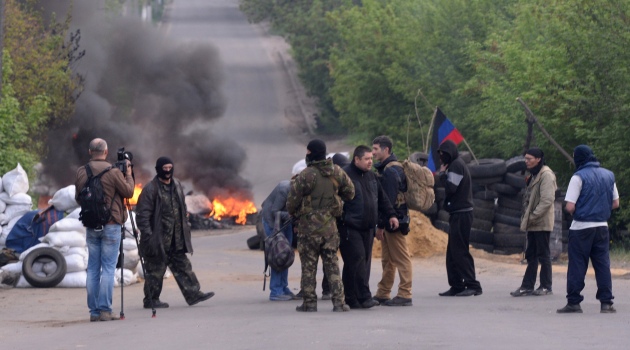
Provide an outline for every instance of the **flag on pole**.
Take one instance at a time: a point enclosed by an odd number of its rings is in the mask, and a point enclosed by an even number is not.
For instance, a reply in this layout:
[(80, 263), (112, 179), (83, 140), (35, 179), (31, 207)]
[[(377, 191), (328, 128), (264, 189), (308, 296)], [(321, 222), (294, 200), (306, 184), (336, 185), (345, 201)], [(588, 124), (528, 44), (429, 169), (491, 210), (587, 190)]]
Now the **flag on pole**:
[(439, 108), (436, 108), (436, 113), (433, 124), (431, 143), (429, 149), (429, 158), (427, 166), (434, 174), (438, 169), (439, 165), (441, 164), (438, 152), (439, 145), (447, 140), (451, 140), (458, 146), (464, 139), (460, 132), (442, 112)]

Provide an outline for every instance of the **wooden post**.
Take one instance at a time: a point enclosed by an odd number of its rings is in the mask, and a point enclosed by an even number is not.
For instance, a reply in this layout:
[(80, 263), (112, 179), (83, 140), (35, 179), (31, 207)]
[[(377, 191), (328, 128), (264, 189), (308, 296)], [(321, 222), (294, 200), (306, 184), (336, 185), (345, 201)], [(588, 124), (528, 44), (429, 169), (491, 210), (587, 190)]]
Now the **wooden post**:
[(529, 120), (533, 121), (538, 127), (546, 138), (570, 161), (574, 165), (575, 165), (573, 157), (560, 146), (546, 130), (539, 121), (538, 121), (533, 113), (526, 104), (520, 97), (517, 97), (517, 101), (522, 105)]

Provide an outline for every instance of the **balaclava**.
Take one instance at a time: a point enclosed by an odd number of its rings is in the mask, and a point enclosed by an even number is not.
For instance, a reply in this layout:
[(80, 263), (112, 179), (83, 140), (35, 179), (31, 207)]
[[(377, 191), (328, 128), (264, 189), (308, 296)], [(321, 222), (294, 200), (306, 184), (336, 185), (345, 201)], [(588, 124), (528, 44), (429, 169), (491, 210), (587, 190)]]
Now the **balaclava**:
[(326, 155), (326, 146), (323, 140), (315, 139), (308, 142), (307, 148), (311, 153), (306, 155), (306, 159), (307, 163), (315, 161), (320, 161), (325, 159)]
[(598, 162), (591, 148), (585, 145), (578, 145), (574, 150), (574, 154), (573, 156), (576, 168), (576, 169), (580, 169), (583, 165), (589, 162)]
[[(174, 170), (174, 166), (170, 171), (163, 171), (162, 167), (167, 164), (173, 164), (172, 160), (168, 157), (162, 156), (156, 161), (156, 165), (155, 167), (157, 174), (158, 177), (164, 180), (169, 180), (167, 179), (172, 178)], [(166, 176), (170, 174), (171, 176), (169, 177)]]

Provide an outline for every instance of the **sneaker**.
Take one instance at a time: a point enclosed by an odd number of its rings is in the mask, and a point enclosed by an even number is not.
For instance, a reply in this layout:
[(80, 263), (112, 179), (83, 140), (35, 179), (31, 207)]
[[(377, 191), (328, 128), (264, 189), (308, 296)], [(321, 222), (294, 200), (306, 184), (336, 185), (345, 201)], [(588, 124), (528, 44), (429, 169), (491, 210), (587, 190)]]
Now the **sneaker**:
[(390, 298), (384, 298), (376, 297), (376, 296), (372, 298), (374, 300), (380, 304), (378, 305), (382, 305), (386, 302), (390, 300)]
[(308, 306), (304, 304), (303, 304), (296, 307), (296, 311), (301, 312), (317, 312), (317, 306)]
[(539, 288), (535, 290), (532, 294), (536, 296), (553, 295), (553, 294), (552, 290), (545, 288)]
[(368, 309), (381, 304), (377, 301), (373, 299), (369, 299), (360, 304), (361, 308)]
[(329, 293), (322, 293), (321, 300), (331, 300), (331, 293), (327, 292)]
[(158, 299), (159, 300), (153, 300), (153, 305), (150, 304), (152, 303), (145, 301), (143, 302), (143, 306), (145, 309), (156, 308), (154, 309), (163, 308), (168, 308), (169, 306), (169, 304), (165, 302), (163, 302)]
[(296, 295), (297, 298), (302, 299), (303, 299), (303, 292), (301, 289)]
[(456, 294), (455, 296), (461, 297), (476, 296), (483, 294), (481, 289), (478, 290), (474, 289), (468, 289), (467, 287), (467, 289), (461, 292)]
[(100, 321), (100, 314), (96, 316), (92, 315), (90, 315), (90, 322), (95, 322)]
[(602, 303), (601, 306), (600, 313), (616, 313), (616, 309), (614, 308), (612, 304), (608, 303)]
[(269, 300), (272, 301), (288, 301), (293, 300), (293, 297), (291, 295), (283, 294), (281, 295), (274, 295), (269, 297)]
[[(363, 308), (362, 304), (357, 301), (353, 302), (349, 302), (346, 300), (347, 305), (351, 308), (349, 309), (361, 309)], [(372, 300), (371, 298), (370, 300)]]
[(569, 304), (569, 302), (566, 306), (560, 309), (557, 309), (557, 313), (583, 313), (583, 312), (579, 304)]
[(412, 299), (410, 298), (404, 298), (397, 296), (392, 299), (387, 301), (383, 304), (381, 305), (388, 306), (412, 306)]
[(111, 313), (113, 312), (108, 312), (102, 311), (100, 314), (99, 320), (102, 321), (108, 321), (117, 320), (121, 319), (113, 314)]
[(466, 289), (459, 290), (461, 289), (457, 289), (451, 288), (450, 289), (444, 292), (437, 294), (440, 296), (454, 296), (460, 293)]
[(350, 311), (350, 307), (346, 304), (342, 304), (344, 305), (338, 305), (334, 306), (332, 311), (335, 312), (345, 312)]
[(205, 293), (201, 293), (201, 291), (195, 298), (188, 302), (189, 305), (192, 306), (198, 303), (209, 299), (213, 297), (216, 294), (213, 292)]
[(531, 295), (535, 292), (531, 289), (520, 288), (512, 292), (510, 292), (510, 295), (514, 297), (527, 296)]

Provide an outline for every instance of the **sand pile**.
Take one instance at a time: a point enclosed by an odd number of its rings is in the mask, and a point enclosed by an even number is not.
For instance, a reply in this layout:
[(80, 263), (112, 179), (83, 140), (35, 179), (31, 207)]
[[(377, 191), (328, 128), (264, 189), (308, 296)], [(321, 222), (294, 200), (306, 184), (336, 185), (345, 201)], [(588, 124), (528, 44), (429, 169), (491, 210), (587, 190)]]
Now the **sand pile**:
[[(407, 236), (407, 243), (412, 257), (421, 258), (425, 258), (437, 255), (445, 254), (446, 250), (448, 237), (446, 233), (434, 227), (426, 216), (419, 212), (410, 210), (410, 228), (411, 230)], [(372, 257), (379, 258), (382, 256), (380, 241), (376, 240), (374, 242)]]

